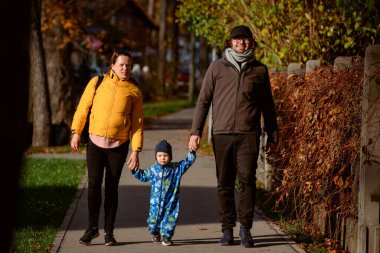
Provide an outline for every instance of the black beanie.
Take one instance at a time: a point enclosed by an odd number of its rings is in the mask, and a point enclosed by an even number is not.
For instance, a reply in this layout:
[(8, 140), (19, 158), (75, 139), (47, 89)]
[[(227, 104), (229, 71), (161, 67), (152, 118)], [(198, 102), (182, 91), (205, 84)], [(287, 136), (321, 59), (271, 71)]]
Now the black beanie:
[(249, 27), (243, 25), (239, 25), (237, 26), (236, 26), (232, 29), (230, 34), (230, 38), (248, 38), (252, 39), (253, 37), (253, 35)]
[(164, 152), (169, 154), (171, 160), (172, 158), (172, 147), (166, 140), (162, 140), (156, 145), (155, 150), (155, 157), (158, 151), (159, 152)]

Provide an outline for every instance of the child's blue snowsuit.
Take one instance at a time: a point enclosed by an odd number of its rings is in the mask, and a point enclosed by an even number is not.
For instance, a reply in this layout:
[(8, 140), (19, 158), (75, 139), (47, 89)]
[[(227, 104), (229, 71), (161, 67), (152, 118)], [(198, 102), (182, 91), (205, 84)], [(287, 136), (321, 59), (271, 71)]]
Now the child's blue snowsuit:
[(195, 152), (189, 152), (184, 160), (177, 162), (171, 162), (164, 166), (157, 163), (157, 162), (147, 169), (143, 170), (139, 169), (135, 171), (131, 171), (134, 177), (143, 182), (150, 181), (151, 185), (150, 200), (150, 205), (149, 216), (147, 220), (149, 230), (151, 234), (156, 234), (160, 233), (163, 237), (170, 238), (174, 235), (174, 231), (178, 220), (179, 206), (180, 183), (182, 176), (194, 162), (196, 157)]

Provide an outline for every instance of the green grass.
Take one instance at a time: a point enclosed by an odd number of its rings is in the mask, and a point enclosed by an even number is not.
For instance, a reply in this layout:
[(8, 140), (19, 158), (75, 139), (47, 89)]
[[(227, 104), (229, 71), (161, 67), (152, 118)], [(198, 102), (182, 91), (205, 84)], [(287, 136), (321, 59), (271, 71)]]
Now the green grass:
[(146, 120), (150, 120), (155, 118), (166, 114), (175, 112), (188, 107), (190, 106), (189, 101), (184, 99), (180, 99), (178, 100), (171, 100), (156, 102), (150, 102), (144, 103), (143, 107), (144, 113), (144, 119)]
[(85, 161), (81, 160), (51, 159), (26, 159), (24, 165), (20, 181), (19, 220), (15, 230), (12, 248), (13, 252), (21, 253), (44, 252), (49, 252), (57, 232), (71, 203), (79, 185), (86, 172)]

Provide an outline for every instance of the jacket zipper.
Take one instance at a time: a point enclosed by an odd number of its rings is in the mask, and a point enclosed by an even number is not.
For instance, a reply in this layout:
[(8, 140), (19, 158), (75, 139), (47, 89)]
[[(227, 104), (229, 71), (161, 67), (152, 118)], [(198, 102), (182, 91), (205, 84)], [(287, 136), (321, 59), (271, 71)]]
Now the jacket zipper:
[(237, 111), (237, 107), (238, 93), (240, 86), (241, 73), (238, 71), (237, 70), (238, 74), (238, 83), (236, 88), (235, 99), (234, 117), (233, 128), (233, 135), (235, 134), (236, 118)]
[(158, 165), (161, 167), (162, 173), (161, 180), (160, 193), (159, 200), (159, 204), (157, 212), (156, 220), (158, 221), (158, 217), (160, 212), (161, 206), (162, 190), (163, 185), (164, 169), (162, 165)]
[(108, 112), (109, 116), (108, 114), (108, 121), (106, 129), (106, 137), (108, 137), (108, 131), (111, 117), (112, 111), (113, 106), (114, 108), (116, 92), (117, 86), (116, 88), (117, 84), (117, 81), (113, 87), (112, 105), (111, 103), (110, 108)]

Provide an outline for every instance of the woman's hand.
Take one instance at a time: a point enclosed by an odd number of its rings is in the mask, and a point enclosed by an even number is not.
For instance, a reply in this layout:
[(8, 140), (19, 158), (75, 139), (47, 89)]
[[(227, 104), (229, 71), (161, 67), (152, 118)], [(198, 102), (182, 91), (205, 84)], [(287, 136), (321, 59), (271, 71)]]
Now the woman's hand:
[(128, 166), (129, 164), (129, 169), (131, 170), (135, 170), (139, 168), (139, 160), (138, 153), (140, 152), (134, 151), (133, 150), (127, 162)]
[(72, 137), (71, 144), (71, 148), (75, 151), (79, 151), (80, 139), (80, 134), (74, 133)]

